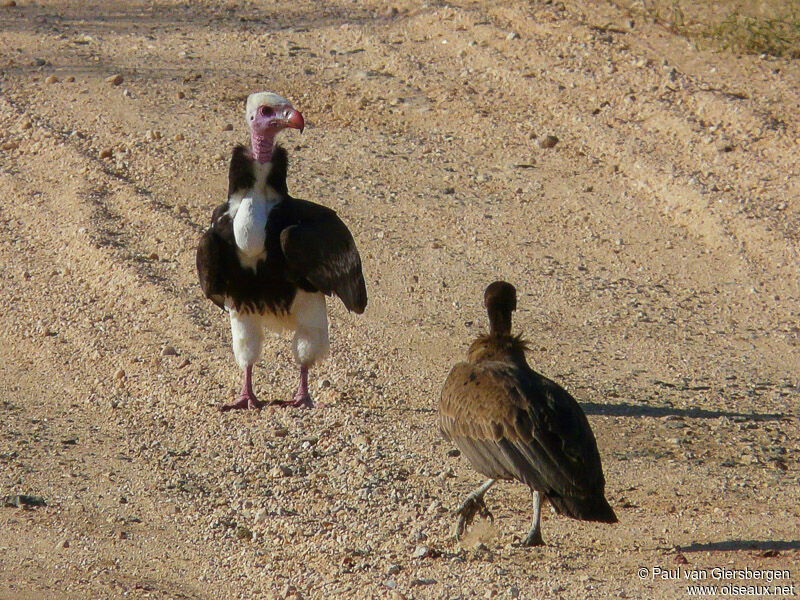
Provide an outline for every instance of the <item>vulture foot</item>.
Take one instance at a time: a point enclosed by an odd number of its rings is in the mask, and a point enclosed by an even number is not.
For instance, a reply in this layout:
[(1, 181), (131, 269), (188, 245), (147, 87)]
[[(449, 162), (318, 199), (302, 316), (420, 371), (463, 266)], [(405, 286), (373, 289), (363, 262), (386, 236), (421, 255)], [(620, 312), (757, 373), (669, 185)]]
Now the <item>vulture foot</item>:
[(233, 410), (260, 410), (264, 405), (264, 403), (260, 401), (252, 394), (241, 394), (236, 402), (229, 404), (223, 405), (219, 407), (219, 412), (225, 412)]
[(461, 505), (454, 513), (454, 515), (459, 515), (459, 519), (456, 531), (456, 536), (460, 538), (474, 519), (476, 515), (486, 518), (493, 522), (493, 516), (486, 506), (483, 499), (483, 494), (470, 494)]
[(298, 392), (294, 396), (292, 401), (288, 403), (288, 406), (299, 408), (315, 408), (317, 405), (313, 401), (309, 393), (306, 392), (305, 394)]
[(535, 529), (530, 531), (525, 540), (523, 540), (522, 544), (524, 547), (545, 546), (540, 530)]

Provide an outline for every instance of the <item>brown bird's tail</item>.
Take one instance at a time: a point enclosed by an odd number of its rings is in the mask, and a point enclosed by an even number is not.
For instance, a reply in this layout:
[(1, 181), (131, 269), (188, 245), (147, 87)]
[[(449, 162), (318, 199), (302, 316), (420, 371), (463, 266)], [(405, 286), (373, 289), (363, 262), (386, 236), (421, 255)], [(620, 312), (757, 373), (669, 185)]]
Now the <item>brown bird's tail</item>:
[(581, 498), (579, 497), (568, 497), (548, 496), (548, 499), (554, 507), (558, 513), (575, 519), (608, 523), (616, 523), (618, 520), (612, 508), (601, 493), (594, 496)]

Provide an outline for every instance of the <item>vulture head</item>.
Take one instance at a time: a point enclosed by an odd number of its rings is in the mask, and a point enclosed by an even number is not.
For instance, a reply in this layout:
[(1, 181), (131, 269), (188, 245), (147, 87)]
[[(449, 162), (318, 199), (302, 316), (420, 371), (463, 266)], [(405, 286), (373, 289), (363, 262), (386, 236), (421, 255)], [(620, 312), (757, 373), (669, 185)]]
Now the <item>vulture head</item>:
[(304, 128), (304, 117), (286, 99), (274, 93), (268, 92), (260, 92), (249, 95), (246, 104), (246, 120), (250, 129), (253, 152), (254, 157), (261, 162), (268, 162), (271, 158), (275, 135), (285, 128), (293, 128), (298, 129), (302, 132)]
[(516, 290), (514, 286), (504, 281), (496, 281), (487, 287), (484, 294), (484, 305), (487, 310), (490, 322), (490, 330), (492, 334), (506, 335), (510, 334), (511, 324), (511, 313), (516, 310)]

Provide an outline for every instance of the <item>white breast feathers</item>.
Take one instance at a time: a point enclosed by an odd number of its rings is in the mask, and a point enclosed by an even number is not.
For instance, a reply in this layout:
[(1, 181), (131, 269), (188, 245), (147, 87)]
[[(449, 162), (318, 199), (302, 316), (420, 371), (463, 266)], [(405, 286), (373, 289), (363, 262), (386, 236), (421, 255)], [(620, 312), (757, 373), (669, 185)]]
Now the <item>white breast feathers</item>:
[(251, 191), (240, 202), (233, 220), (233, 228), (236, 244), (242, 254), (249, 258), (256, 258), (265, 252), (266, 227), (268, 210), (268, 204), (262, 193)]

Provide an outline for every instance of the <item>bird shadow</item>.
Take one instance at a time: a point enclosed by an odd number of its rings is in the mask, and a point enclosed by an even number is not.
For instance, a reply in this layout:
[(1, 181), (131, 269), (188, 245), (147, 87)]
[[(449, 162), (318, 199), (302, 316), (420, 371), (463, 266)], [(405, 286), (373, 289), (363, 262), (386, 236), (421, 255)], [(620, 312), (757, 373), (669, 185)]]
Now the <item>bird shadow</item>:
[(724, 551), (745, 551), (749, 550), (766, 551), (777, 551), (800, 550), (800, 540), (727, 540), (723, 541), (702, 543), (694, 543), (687, 546), (679, 546), (679, 552), (685, 552)]
[(786, 416), (781, 413), (748, 413), (697, 408), (683, 409), (678, 408), (635, 405), (627, 403), (611, 404), (603, 404), (591, 402), (582, 402), (581, 406), (587, 415), (617, 416), (632, 417), (658, 417), (675, 416), (688, 418), (707, 419), (726, 417), (737, 420), (748, 421), (759, 421), (780, 420)]

